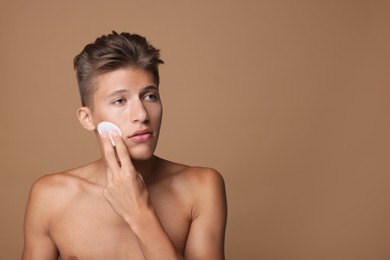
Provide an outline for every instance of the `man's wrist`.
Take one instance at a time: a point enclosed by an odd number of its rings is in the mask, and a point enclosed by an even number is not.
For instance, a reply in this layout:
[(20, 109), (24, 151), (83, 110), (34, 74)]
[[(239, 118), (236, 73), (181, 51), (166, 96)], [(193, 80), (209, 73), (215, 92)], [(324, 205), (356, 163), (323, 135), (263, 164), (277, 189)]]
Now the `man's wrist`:
[(125, 219), (125, 220), (129, 225), (133, 231), (136, 235), (141, 234), (141, 232), (145, 232), (145, 230), (155, 227), (157, 222), (160, 226), (159, 220), (153, 208), (149, 207), (144, 210), (132, 218), (128, 217), (130, 218)]

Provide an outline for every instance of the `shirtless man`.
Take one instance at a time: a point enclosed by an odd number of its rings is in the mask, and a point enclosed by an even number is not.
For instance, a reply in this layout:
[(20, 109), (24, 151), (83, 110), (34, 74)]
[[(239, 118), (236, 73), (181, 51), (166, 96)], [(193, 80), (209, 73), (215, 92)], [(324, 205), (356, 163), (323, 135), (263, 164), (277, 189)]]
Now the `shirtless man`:
[[(114, 33), (99, 38), (93, 43), (87, 45), (74, 61), (83, 106), (76, 111), (80, 123), (87, 131), (94, 131), (97, 136), (102, 154), (100, 159), (84, 166), (74, 169), (44, 176), (35, 182), (31, 190), (25, 216), (24, 237), (24, 248), (22, 260), (35, 260), (58, 259), (65, 260), (78, 259), (82, 260), (179, 259), (200, 259), (205, 260), (224, 259), (224, 238), (227, 210), (224, 183), (220, 174), (213, 169), (187, 166), (162, 159), (153, 154), (157, 144), (162, 116), (162, 106), (159, 94), (159, 82), (158, 65), (163, 63), (158, 50), (148, 44), (145, 38), (135, 34)], [(97, 133), (97, 125), (103, 121), (108, 121), (117, 125), (122, 133), (122, 138), (117, 131)], [(110, 134), (115, 142), (115, 148), (111, 143)]]

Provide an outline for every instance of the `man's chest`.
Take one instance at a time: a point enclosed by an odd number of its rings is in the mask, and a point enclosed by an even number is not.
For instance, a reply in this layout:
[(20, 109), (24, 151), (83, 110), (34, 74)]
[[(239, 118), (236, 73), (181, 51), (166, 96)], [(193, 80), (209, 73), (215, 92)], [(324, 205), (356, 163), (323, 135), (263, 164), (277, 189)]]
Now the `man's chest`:
[[(71, 203), (52, 219), (50, 229), (51, 236), (58, 248), (62, 259), (68, 259), (72, 257), (78, 257), (76, 259), (143, 259), (136, 236), (126, 222), (118, 215), (113, 210), (103, 196), (93, 196), (88, 194), (79, 198)], [(188, 234), (190, 225), (189, 213), (187, 207), (183, 207), (181, 200), (173, 196), (161, 194), (158, 197), (152, 193), (151, 197), (153, 205), (161, 223), (177, 249), (183, 251)]]

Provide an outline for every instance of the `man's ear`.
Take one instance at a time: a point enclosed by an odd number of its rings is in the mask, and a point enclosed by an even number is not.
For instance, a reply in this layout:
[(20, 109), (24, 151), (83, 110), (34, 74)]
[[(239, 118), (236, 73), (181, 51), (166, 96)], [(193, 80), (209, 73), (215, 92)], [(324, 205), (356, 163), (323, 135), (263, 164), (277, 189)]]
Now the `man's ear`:
[(77, 117), (81, 125), (87, 130), (92, 131), (96, 129), (94, 122), (93, 122), (91, 110), (87, 107), (80, 107), (77, 111)]

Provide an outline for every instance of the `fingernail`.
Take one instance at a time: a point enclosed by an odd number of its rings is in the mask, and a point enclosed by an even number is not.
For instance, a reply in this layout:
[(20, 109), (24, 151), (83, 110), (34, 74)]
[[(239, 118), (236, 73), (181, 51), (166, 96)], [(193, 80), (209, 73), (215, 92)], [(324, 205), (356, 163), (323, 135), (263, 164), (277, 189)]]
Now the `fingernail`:
[(100, 134), (102, 138), (106, 138), (108, 134), (106, 133), (108, 132), (104, 131), (100, 133)]
[(118, 132), (115, 130), (114, 129), (111, 133), (111, 135), (115, 137), (118, 136)]

